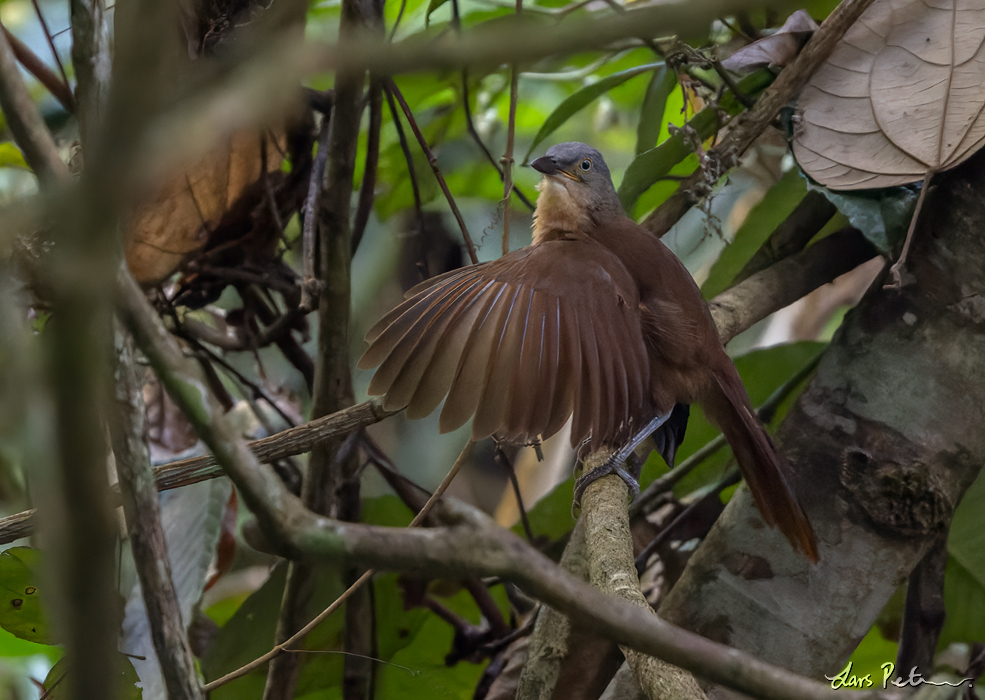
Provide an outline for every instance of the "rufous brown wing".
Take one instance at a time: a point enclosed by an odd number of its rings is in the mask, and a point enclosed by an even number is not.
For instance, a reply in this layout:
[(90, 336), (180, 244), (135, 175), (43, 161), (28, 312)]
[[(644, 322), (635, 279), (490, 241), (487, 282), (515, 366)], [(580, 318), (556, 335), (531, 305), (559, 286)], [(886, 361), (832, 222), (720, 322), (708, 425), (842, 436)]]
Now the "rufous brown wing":
[(660, 427), (668, 433), (657, 440), (671, 460), (683, 434), (687, 405), (698, 402), (727, 438), (764, 520), (815, 562), (818, 557), (815, 535), (786, 478), (783, 464), (752, 408), (743, 384), (721, 343), (705, 302), (687, 270), (664, 244), (624, 215), (602, 155), (583, 143), (558, 144), (531, 165), (544, 174), (535, 214), (533, 244), (491, 261), (441, 275), (410, 290), (405, 301), (384, 317), (367, 335), (370, 346), (358, 364), (364, 370), (379, 365), (368, 392), (382, 396), (387, 410), (406, 409), (410, 418), (426, 416), (444, 401), (439, 424), (443, 432), (458, 428), (473, 417), (472, 435), (525, 443), (555, 435), (571, 418), (571, 444), (593, 450), (624, 447), (658, 416), (676, 417)]

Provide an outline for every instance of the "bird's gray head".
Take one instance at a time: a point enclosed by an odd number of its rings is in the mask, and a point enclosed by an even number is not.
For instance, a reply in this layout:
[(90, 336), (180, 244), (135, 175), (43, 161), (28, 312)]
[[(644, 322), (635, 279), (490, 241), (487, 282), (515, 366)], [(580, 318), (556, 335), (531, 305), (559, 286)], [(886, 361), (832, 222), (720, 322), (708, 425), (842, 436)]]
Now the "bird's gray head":
[(611, 179), (611, 175), (602, 155), (598, 150), (580, 142), (564, 142), (551, 147), (545, 155), (533, 161), (530, 166), (545, 175), (539, 187), (540, 195), (538, 199), (535, 226), (535, 240), (550, 236), (549, 228), (559, 232), (583, 226), (590, 220), (598, 220), (607, 215), (622, 214), (622, 208)]

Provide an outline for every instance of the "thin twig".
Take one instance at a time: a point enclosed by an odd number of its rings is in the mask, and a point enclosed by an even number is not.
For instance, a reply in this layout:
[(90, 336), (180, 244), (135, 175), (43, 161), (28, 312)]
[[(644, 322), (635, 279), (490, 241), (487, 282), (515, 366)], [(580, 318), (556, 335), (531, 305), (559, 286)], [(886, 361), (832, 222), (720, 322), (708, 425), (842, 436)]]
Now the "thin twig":
[(398, 102), (404, 115), (411, 127), (423, 152), (424, 152), (457, 222), (464, 238), (472, 264), (478, 264), (477, 253), (463, 217), (437, 164), (437, 158), (431, 150), (412, 113), (402, 94), (392, 78), (386, 78), (386, 89)]
[[(510, 245), (510, 199), (513, 186), (513, 176), (512, 172), (514, 161), (513, 154), (514, 148), (516, 113), (518, 98), (518, 87), (519, 67), (515, 62), (510, 69), (510, 96), (508, 116), (506, 148), (502, 161), (504, 192), (502, 201), (503, 211), (503, 222), (502, 255), (509, 253)], [(516, 0), (516, 15), (519, 19), (522, 13), (523, 0)]]
[(109, 425), (130, 543), (145, 605), (153, 643), (168, 696), (176, 700), (194, 700), (203, 697), (172, 577), (167, 546), (160, 518), (159, 498), (150, 464), (145, 431), (145, 410), (142, 387), (136, 371), (132, 341), (119, 330), (116, 334), (117, 346), (116, 399), (111, 407)]
[(930, 188), (932, 179), (937, 171), (932, 169), (926, 173), (914, 212), (911, 218), (901, 254), (897, 260), (891, 267), (889, 271), (894, 280), (888, 284), (883, 288), (899, 290), (902, 286), (902, 270), (907, 258), (909, 250), (927, 192)]
[[(467, 129), (472, 139), (479, 147), (490, 163), (496, 170), (501, 180), (505, 179), (504, 171), (482, 140), (475, 126), (470, 104), (470, 92), (468, 86), (468, 71), (464, 69), (461, 73), (462, 81), (462, 98)], [(517, 185), (513, 183), (513, 192), (530, 211), (535, 211), (535, 205)]]
[(375, 199), (375, 191), (379, 158), (380, 138), (382, 122), (382, 84), (379, 78), (371, 78), (369, 92), (369, 124), (363, 178), (360, 189), (356, 213), (354, 218), (352, 236), (352, 254), (355, 255), (365, 231)]
[(408, 176), (411, 186), (418, 231), (419, 232), (423, 225), (422, 201), (412, 154), (408, 142), (392, 93), (384, 87), (385, 94), (393, 122), (397, 132), (398, 138), (407, 166)]
[(0, 32), (0, 104), (15, 142), (21, 150), (28, 164), (44, 185), (68, 177), (68, 169), (61, 160), (52, 136), (31, 97), (18, 69), (17, 62), (6, 32)]
[(208, 359), (219, 364), (228, 375), (250, 391), (254, 400), (261, 399), (273, 409), (289, 427), (295, 427), (295, 422), (260, 385), (252, 381), (221, 356), (213, 352), (193, 339), (197, 350), (205, 355)]
[(506, 454), (501, 445), (497, 442), (496, 446), (495, 459), (506, 471), (512, 487), (517, 503), (525, 535), (528, 541), (534, 541), (534, 535), (523, 500), (519, 484), (513, 462)]
[[(205, 691), (209, 692), (263, 665), (286, 650), (309, 633), (332, 614), (341, 607), (343, 603), (373, 577), (375, 571), (371, 569), (364, 573), (329, 606), (295, 634), (260, 657), (237, 669), (205, 685)], [(462, 467), (469, 453), (472, 444), (470, 440), (463, 449), (458, 458), (444, 479), (409, 525), (410, 528), (416, 527), (424, 521)]]
[(315, 309), (315, 300), (319, 297), (322, 281), (317, 278), (316, 261), (317, 204), (323, 181), (328, 151), (328, 139), (330, 116), (327, 112), (323, 117), (317, 140), (316, 158), (312, 168), (304, 209), (305, 214), (302, 231), (303, 280), (300, 306), (303, 311), (309, 311)]
[(59, 102), (69, 113), (74, 113), (76, 106), (74, 96), (67, 81), (63, 81), (22, 41), (3, 27), (3, 31), (17, 59)]
[[(53, 37), (39, 5), (38, 0), (31, 0), (41, 26), (54, 60), (59, 70), (64, 85), (71, 95), (70, 83), (68, 77), (53, 41)], [(74, 96), (71, 102), (74, 108)]]
[[(515, 65), (511, 67), (510, 90), (510, 101), (508, 121), (506, 150), (502, 159), (504, 192), (502, 201), (503, 217), (502, 254), (506, 255), (510, 249), (510, 199), (513, 187), (512, 173), (516, 110), (518, 87), (518, 69)], [(518, 8), (523, 0), (517, 0)]]

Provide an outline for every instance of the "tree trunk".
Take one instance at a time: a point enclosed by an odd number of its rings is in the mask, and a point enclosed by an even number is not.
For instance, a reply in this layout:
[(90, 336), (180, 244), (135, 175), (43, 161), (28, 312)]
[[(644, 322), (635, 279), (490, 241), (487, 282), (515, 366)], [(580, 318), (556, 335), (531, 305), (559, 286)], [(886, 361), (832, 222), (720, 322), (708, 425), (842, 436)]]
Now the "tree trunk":
[(819, 537), (821, 562), (815, 566), (793, 551), (777, 531), (765, 527), (746, 489), (738, 492), (659, 610), (667, 620), (819, 680), (838, 672), (887, 601), (949, 523), (955, 507), (985, 460), (985, 299), (985, 214), (983, 157), (979, 157), (935, 179), (918, 226), (902, 290), (883, 289), (881, 278), (846, 320), (823, 359), (816, 376), (781, 427), (777, 441), (794, 475), (795, 487)]

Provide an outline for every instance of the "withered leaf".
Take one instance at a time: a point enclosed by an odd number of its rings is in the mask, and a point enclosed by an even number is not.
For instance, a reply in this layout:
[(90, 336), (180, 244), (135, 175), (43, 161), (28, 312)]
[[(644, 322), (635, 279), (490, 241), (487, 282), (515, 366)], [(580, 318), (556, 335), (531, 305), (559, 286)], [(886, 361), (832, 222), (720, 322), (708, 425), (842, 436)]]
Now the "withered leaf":
[(175, 272), (184, 259), (204, 246), (212, 229), (250, 185), (262, 177), (264, 160), (268, 173), (280, 170), (286, 140), (281, 131), (275, 139), (264, 138), (258, 130), (252, 129), (235, 134), (227, 143), (215, 148), (189, 169), (177, 173), (164, 183), (154, 199), (137, 209), (126, 229), (125, 252), (128, 265), (136, 280), (143, 284), (158, 284)]
[(768, 66), (784, 67), (795, 58), (804, 44), (817, 28), (817, 24), (806, 10), (798, 10), (791, 15), (780, 29), (775, 32), (735, 51), (732, 55), (722, 61), (722, 66), (731, 71), (744, 73)]
[(797, 105), (802, 115), (795, 127), (793, 152), (804, 171), (816, 181), (833, 189), (885, 188), (923, 180), (928, 173), (953, 167), (974, 154), (985, 142), (985, 0), (876, 0), (842, 38), (829, 58), (805, 88)]

